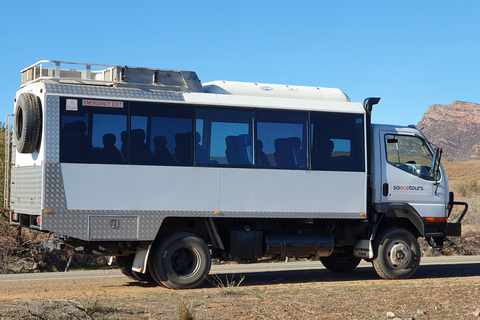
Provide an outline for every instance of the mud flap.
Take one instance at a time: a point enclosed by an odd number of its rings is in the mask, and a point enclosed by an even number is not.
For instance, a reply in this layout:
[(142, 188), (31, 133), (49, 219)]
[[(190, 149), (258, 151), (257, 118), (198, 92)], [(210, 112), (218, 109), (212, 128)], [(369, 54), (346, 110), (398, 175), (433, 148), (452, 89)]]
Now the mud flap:
[(461, 224), (459, 223), (450, 223), (450, 221), (447, 225), (447, 232), (446, 236), (460, 236), (462, 235), (461, 228)]
[(137, 248), (136, 252), (132, 266), (132, 271), (133, 271), (145, 274), (147, 269), (147, 264), (148, 254), (151, 248), (151, 244), (147, 249), (143, 248)]
[(362, 239), (364, 240), (359, 240), (355, 247), (354, 248), (354, 256), (360, 258), (367, 259), (371, 259), (375, 256), (374, 255), (372, 244), (371, 240)]

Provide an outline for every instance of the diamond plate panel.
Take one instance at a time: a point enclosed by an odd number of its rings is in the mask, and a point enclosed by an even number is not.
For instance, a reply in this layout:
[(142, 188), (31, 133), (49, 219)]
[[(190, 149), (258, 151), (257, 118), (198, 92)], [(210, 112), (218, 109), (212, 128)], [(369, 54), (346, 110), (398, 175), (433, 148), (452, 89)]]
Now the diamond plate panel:
[(62, 176), (60, 166), (60, 164), (56, 163), (45, 163), (45, 198), (44, 202), (45, 204), (45, 208), (47, 208), (53, 212), (61, 210), (66, 210), (66, 202), (64, 194), (64, 188)]
[(32, 167), (14, 167), (12, 176), (11, 201), (11, 208), (18, 213), (29, 214), (40, 214), (41, 210), (42, 177), (42, 166), (34, 166)]
[(138, 239), (138, 216), (95, 216), (91, 215), (89, 218), (89, 239), (115, 240), (133, 240)]
[(44, 122), (45, 128), (46, 154), (46, 163), (59, 163), (59, 127), (60, 119), (59, 121), (60, 100), (59, 96), (54, 96), (48, 95), (46, 101), (46, 105), (45, 116), (46, 118)]
[(88, 96), (101, 98), (105, 97), (119, 99), (132, 99), (155, 100), (178, 101), (184, 101), (183, 94), (179, 92), (163, 90), (154, 90), (143, 88), (106, 87), (100, 86), (77, 85), (53, 83), (46, 83), (45, 85), (47, 94), (54, 94), (74, 96)]
[(279, 219), (286, 218), (314, 219), (354, 219), (363, 220), (367, 218), (361, 215), (363, 213), (357, 212), (303, 212), (239, 212), (227, 211), (215, 216), (220, 217), (257, 218), (275, 218)]

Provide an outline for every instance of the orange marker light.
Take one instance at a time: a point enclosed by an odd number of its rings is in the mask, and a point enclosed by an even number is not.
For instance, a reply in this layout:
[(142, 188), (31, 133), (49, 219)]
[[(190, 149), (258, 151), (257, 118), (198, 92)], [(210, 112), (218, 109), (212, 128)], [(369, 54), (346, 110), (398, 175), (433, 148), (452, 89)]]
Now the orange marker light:
[(447, 219), (449, 218), (443, 217), (426, 217), (425, 220), (427, 222), (434, 222), (436, 223), (447, 222)]

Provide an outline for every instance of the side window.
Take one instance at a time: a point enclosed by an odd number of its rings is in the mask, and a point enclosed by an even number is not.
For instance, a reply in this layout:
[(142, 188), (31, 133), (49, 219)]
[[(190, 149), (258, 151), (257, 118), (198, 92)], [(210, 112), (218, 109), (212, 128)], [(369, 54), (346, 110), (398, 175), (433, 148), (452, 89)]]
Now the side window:
[(433, 155), (432, 151), (424, 140), (416, 136), (408, 136), (402, 135), (386, 134), (385, 137), (387, 160), (389, 163), (402, 170), (428, 180), (434, 180), (431, 170)]
[(122, 131), (124, 135), (127, 127), (127, 115), (101, 114), (93, 114), (92, 121), (92, 144), (95, 151), (95, 158), (94, 162), (100, 163), (117, 164), (126, 163), (125, 153), (122, 153)]
[(189, 106), (176, 105), (152, 103), (132, 103), (131, 112), (130, 149), (130, 160), (132, 164), (161, 165), (165, 165), (169, 166), (174, 165), (186, 166), (193, 165), (193, 147), (192, 143), (193, 139), (192, 135), (193, 127), (193, 108)]
[(88, 137), (88, 127), (89, 123), (88, 114), (81, 112), (71, 113), (73, 112), (63, 112), (61, 119), (61, 125), (60, 132), (61, 137), (60, 146), (60, 162), (87, 163), (91, 160), (93, 149)]
[(202, 108), (198, 108), (196, 112), (195, 160), (195, 165), (214, 165), (240, 167), (249, 166), (253, 166), (254, 162), (253, 141), (253, 110), (245, 110)]
[(307, 126), (308, 114), (305, 112), (287, 112), (279, 111), (257, 110), (257, 139), (256, 143), (257, 163), (257, 167), (262, 168), (297, 169), (304, 169), (308, 168), (308, 150)]
[(129, 138), (129, 144), (130, 149), (129, 158), (131, 164), (146, 165), (151, 165), (155, 164), (153, 155), (147, 134), (149, 133), (149, 117), (145, 116), (131, 115), (131, 124)]
[(361, 172), (365, 171), (364, 132), (364, 128), (363, 115), (313, 112), (311, 114), (311, 162), (312, 170), (347, 171)]
[(117, 164), (126, 163), (126, 159), (122, 154), (120, 148), (121, 148), (122, 132), (127, 131), (127, 114), (125, 102), (99, 100), (68, 98), (61, 98), (60, 143), (60, 161), (74, 163), (100, 163)]

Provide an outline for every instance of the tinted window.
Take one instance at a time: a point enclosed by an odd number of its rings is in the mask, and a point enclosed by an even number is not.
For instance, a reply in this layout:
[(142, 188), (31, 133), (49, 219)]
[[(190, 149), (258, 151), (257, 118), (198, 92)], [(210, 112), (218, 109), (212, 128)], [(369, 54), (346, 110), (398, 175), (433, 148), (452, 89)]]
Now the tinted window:
[[(277, 110), (197, 107), (189, 105), (139, 102), (129, 102), (68, 98), (61, 98), (61, 131), (60, 158), (61, 162), (124, 164), (178, 166), (219, 166), (342, 171), (365, 171), (364, 133), (363, 115), (317, 112), (281, 111)], [(389, 161), (393, 159), (395, 155), (388, 153)]]
[(364, 146), (364, 130), (363, 115), (311, 112), (311, 162), (312, 170), (352, 171), (365, 171)]
[(256, 143), (257, 161), (257, 167), (263, 168), (306, 169), (308, 166), (308, 154), (307, 149), (308, 145), (307, 130), (307, 124), (308, 114), (305, 112), (287, 112), (279, 111), (257, 110), (257, 139)]
[(131, 110), (131, 121), (130, 142), (131, 150), (130, 155), (132, 164), (173, 165), (193, 165), (193, 148), (192, 143), (193, 139), (192, 135), (193, 127), (193, 108), (190, 106), (150, 103), (132, 103)]
[(127, 130), (127, 110), (125, 102), (100, 100), (61, 98), (61, 121), (60, 162), (87, 163), (103, 163), (118, 164), (127, 162), (120, 149), (122, 132)]
[(196, 122), (195, 163), (201, 165), (249, 166), (254, 165), (253, 140), (253, 110), (220, 109), (206, 108), (198, 108), (196, 112)]

